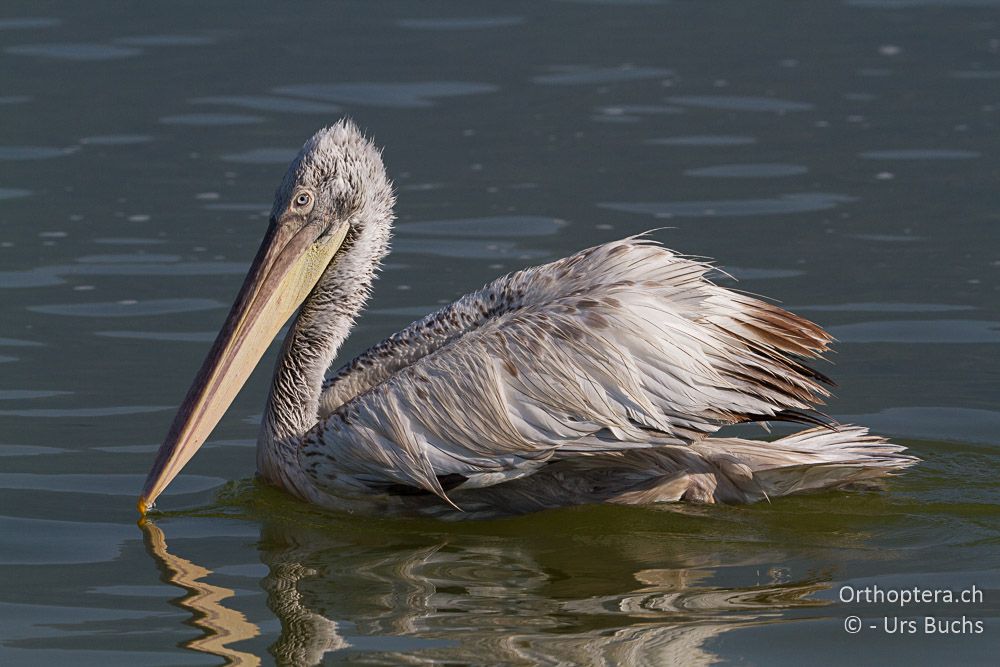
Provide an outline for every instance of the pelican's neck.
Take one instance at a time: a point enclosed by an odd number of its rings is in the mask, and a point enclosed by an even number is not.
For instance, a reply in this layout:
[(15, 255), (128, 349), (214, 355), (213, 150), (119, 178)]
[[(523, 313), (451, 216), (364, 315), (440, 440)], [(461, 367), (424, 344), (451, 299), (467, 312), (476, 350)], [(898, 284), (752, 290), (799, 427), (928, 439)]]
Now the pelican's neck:
[(292, 490), (299, 485), (291, 473), (298, 469), (296, 453), (300, 438), (317, 423), (319, 400), (323, 379), (369, 296), (374, 278), (382, 259), (388, 250), (389, 223), (387, 219), (353, 227), (341, 248), (317, 285), (302, 306), (286, 337), (279, 355), (258, 441), (258, 473), (268, 481)]

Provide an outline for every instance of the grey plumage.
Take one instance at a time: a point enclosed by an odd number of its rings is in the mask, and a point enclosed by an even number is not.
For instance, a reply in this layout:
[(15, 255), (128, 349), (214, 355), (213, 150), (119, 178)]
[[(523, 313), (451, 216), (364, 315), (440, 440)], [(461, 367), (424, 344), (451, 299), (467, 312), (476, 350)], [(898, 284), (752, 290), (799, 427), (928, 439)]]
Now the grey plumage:
[(814, 324), (760, 300), (714, 285), (707, 276), (710, 266), (678, 255), (641, 236), (589, 248), (565, 259), (505, 276), (405, 328), (322, 380), (368, 295), (378, 265), (387, 251), (395, 201), (378, 150), (349, 122), (343, 121), (311, 138), (290, 168), (274, 204), (277, 213), (302, 183), (323, 194), (323, 209), (350, 223), (345, 242), (300, 310), (281, 352), (259, 442), (258, 465), (262, 477), (313, 503), (350, 510), (444, 512), (452, 505), (471, 512), (520, 511), (585, 502), (647, 503), (664, 501), (743, 502), (885, 476), (917, 461), (863, 428), (835, 426), (811, 430), (773, 443), (711, 437), (721, 426), (747, 421), (818, 421), (809, 411), (827, 395), (823, 377), (804, 364), (827, 349), (830, 337)]

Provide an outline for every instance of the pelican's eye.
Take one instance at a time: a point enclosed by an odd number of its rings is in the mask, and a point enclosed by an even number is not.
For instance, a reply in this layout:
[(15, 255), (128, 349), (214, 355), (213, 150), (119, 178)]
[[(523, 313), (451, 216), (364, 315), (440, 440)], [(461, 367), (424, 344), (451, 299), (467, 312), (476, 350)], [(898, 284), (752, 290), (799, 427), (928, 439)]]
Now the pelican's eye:
[(312, 197), (309, 193), (305, 192), (300, 192), (295, 198), (293, 203), (296, 208), (302, 209), (306, 209), (311, 205), (312, 201)]

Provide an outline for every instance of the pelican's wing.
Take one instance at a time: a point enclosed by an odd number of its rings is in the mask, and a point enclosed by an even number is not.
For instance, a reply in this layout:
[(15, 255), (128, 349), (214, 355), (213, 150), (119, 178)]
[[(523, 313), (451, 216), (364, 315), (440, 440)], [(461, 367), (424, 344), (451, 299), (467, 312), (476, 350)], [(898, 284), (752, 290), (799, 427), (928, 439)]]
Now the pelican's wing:
[(506, 276), (415, 324), (346, 365), (329, 384), (323, 402), (331, 412), (304, 439), (299, 455), (301, 466), (318, 486), (345, 491), (401, 485), (443, 494), (442, 479), (468, 487), (489, 485), (529, 474), (553, 457), (593, 454), (668, 442), (688, 444), (728, 423), (790, 417), (808, 419), (803, 412), (827, 394), (819, 382), (824, 378), (798, 361), (821, 353), (830, 339), (819, 327), (770, 304), (717, 286), (705, 278), (710, 266), (679, 256), (646, 239), (632, 238), (589, 249), (563, 260)]

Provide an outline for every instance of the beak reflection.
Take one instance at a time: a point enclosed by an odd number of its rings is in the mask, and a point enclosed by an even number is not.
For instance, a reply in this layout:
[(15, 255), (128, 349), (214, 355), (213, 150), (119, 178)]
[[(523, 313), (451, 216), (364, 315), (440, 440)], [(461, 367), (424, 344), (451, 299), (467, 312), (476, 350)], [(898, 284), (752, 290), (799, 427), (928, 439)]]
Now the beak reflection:
[(143, 521), (139, 524), (143, 532), (146, 551), (156, 562), (161, 573), (161, 581), (181, 587), (187, 592), (185, 596), (172, 602), (177, 606), (192, 613), (192, 624), (205, 632), (204, 636), (184, 642), (183, 647), (223, 658), (226, 665), (257, 667), (262, 661), (255, 655), (231, 648), (230, 644), (253, 638), (260, 634), (260, 627), (250, 622), (242, 613), (222, 605), (223, 601), (234, 596), (235, 592), (230, 589), (213, 585), (200, 580), (213, 573), (212, 571), (169, 553), (163, 532), (151, 521)]

